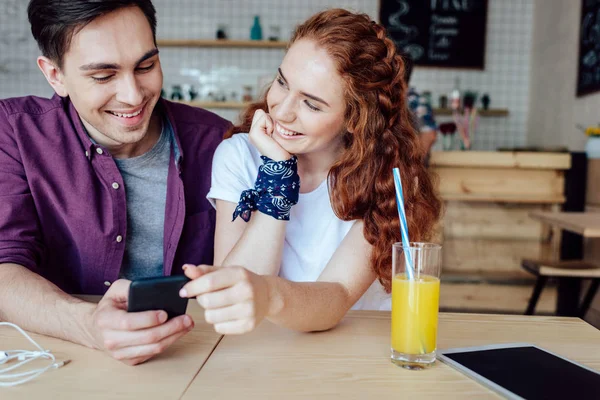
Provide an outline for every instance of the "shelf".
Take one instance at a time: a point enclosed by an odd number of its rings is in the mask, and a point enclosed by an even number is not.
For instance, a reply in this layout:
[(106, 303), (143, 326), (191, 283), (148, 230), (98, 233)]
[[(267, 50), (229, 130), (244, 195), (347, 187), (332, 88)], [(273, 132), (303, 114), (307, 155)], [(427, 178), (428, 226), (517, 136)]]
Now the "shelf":
[[(248, 103), (234, 102), (226, 102), (204, 101), (196, 101), (192, 102), (182, 102), (197, 107), (208, 108), (235, 109), (240, 109), (245, 107)], [(486, 111), (482, 110), (480, 111), (480, 115), (485, 117), (488, 116), (507, 116), (509, 112), (503, 109), (491, 109)], [(452, 115), (451, 109), (433, 109), (434, 115)]]
[(253, 40), (234, 40), (224, 39), (220, 40), (212, 39), (165, 39), (156, 41), (159, 47), (199, 47), (222, 48), (276, 48), (283, 49), (287, 48), (288, 42), (281, 41)]
[(512, 203), (519, 204), (562, 204), (566, 201), (564, 196), (542, 196), (528, 195), (524, 196), (496, 194), (478, 194), (456, 193), (442, 193), (439, 194), (444, 201), (484, 202)]
[(224, 109), (241, 109), (251, 103), (233, 102), (229, 102), (207, 101), (178, 101), (178, 102), (192, 106), (197, 107), (203, 108)]
[[(483, 117), (502, 117), (510, 115), (508, 109), (487, 109), (489, 110), (478, 109), (478, 114)], [(434, 115), (443, 116), (452, 116), (452, 109), (446, 108), (447, 109), (439, 108), (434, 108), (433, 111)]]

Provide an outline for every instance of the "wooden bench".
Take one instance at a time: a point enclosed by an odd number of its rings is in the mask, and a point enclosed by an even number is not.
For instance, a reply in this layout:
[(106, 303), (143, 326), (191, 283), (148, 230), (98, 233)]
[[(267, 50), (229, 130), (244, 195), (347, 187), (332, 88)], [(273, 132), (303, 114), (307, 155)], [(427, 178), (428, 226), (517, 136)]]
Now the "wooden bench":
[(596, 265), (583, 261), (577, 260), (555, 262), (538, 260), (522, 260), (522, 268), (531, 273), (537, 277), (536, 283), (527, 308), (524, 315), (533, 315), (540, 295), (549, 278), (564, 279), (568, 278), (591, 279), (591, 284), (582, 302), (579, 306), (578, 316), (584, 317), (597, 291), (600, 284), (600, 268)]

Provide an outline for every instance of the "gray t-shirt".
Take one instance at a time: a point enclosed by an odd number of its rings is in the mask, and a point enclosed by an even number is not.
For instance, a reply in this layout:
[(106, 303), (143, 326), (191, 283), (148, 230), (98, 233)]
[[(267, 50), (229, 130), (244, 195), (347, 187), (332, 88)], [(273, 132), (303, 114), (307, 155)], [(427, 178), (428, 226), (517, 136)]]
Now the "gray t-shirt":
[(163, 275), (163, 241), (168, 169), (170, 160), (172, 138), (173, 134), (172, 129), (168, 121), (164, 121), (162, 131), (158, 141), (151, 150), (141, 156), (125, 159), (115, 159), (116, 164), (121, 173), (125, 187), (127, 203), (127, 231), (125, 252), (120, 273), (120, 277), (132, 280)]

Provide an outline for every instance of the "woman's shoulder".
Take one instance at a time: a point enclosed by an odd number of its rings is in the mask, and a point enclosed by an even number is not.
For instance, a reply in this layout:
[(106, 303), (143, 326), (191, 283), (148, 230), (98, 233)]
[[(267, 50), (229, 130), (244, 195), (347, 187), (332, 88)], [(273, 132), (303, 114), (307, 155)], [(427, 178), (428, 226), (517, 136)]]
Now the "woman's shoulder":
[(257, 152), (253, 145), (250, 143), (248, 133), (238, 133), (229, 138), (223, 140), (218, 147), (218, 151), (222, 153), (226, 153), (228, 155), (232, 155), (232, 153), (239, 155), (251, 154)]
[(249, 139), (249, 135), (246, 133), (238, 133), (228, 138), (223, 140), (221, 144), (222, 147), (233, 148), (243, 148), (251, 146)]
[(218, 159), (228, 163), (235, 162), (240, 162), (260, 165), (261, 163), (260, 154), (250, 142), (248, 133), (238, 133), (222, 141), (222, 142), (218, 147), (215, 156)]

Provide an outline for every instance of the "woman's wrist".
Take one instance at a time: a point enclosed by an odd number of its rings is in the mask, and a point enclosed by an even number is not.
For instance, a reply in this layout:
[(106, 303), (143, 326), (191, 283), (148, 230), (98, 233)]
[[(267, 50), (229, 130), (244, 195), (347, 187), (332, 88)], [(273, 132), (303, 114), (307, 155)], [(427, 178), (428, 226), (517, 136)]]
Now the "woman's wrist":
[(283, 279), (276, 276), (263, 276), (266, 282), (267, 287), (268, 299), (268, 309), (266, 315), (267, 318), (272, 318), (276, 316), (283, 310), (284, 306), (284, 297), (281, 292), (282, 284), (286, 283)]
[(264, 163), (259, 168), (258, 174), (254, 188), (246, 190), (241, 194), (239, 203), (233, 214), (233, 221), (239, 216), (247, 222), (250, 218), (252, 212), (257, 210), (278, 220), (288, 221), (290, 217), (290, 212), (293, 205), (297, 204), (299, 198), (300, 182), (299, 176), (297, 172), (297, 158), (294, 156), (287, 160), (281, 161), (275, 161), (265, 156), (260, 156)]

